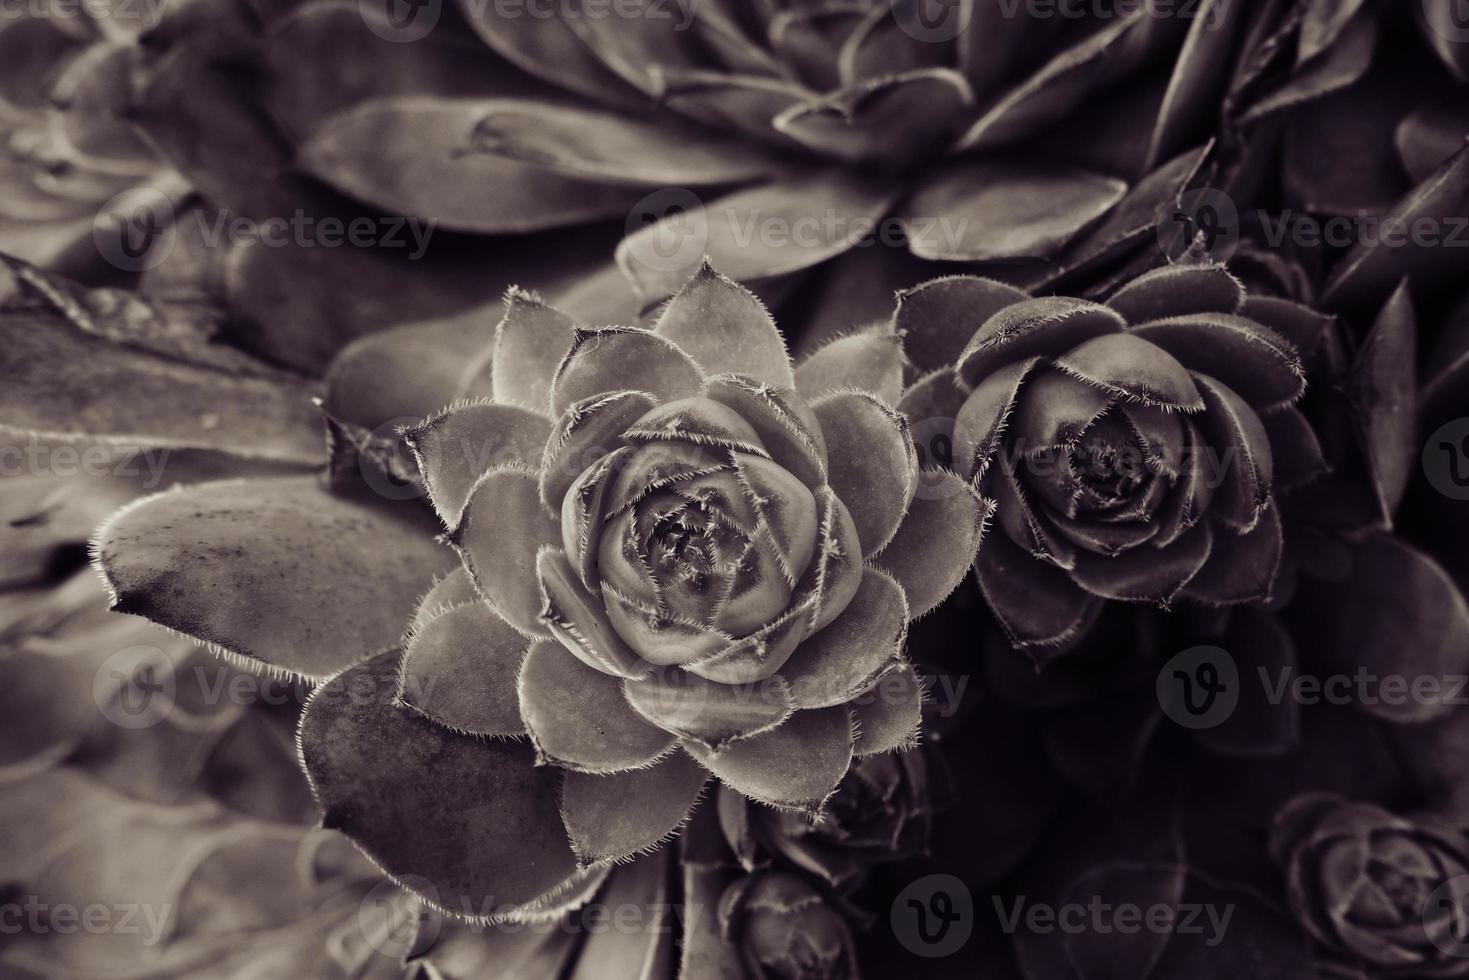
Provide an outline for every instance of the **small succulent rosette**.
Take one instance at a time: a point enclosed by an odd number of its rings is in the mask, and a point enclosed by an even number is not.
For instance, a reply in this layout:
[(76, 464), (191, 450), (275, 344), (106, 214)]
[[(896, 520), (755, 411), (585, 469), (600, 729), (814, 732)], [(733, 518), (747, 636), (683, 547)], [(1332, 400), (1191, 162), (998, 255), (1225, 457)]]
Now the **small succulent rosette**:
[[(331, 825), (346, 832), (394, 876), (433, 883), (430, 905), (477, 917), (542, 914), (588, 893), (612, 862), (629, 859), (676, 834), (711, 779), (760, 803), (817, 815), (856, 759), (912, 745), (920, 722), (921, 685), (903, 650), (909, 620), (936, 606), (965, 579), (990, 506), (962, 478), (938, 468), (921, 470), (905, 419), (893, 406), (901, 366), (891, 336), (829, 347), (794, 370), (772, 318), (751, 293), (705, 266), (664, 308), (653, 329), (581, 327), (529, 294), (512, 293), (493, 342), (479, 358), (425, 366), (423, 378), (462, 377), (438, 397), (476, 394), (401, 430), (417, 464), (415, 481), (394, 481), (384, 437), (334, 418), (339, 465), (322, 481), (285, 478), (208, 484), (154, 497), (121, 511), (98, 533), (93, 549), (121, 610), (141, 613), (239, 655), (323, 680), (300, 725), (301, 755)], [(383, 393), (369, 386), (356, 403), (336, 390), (325, 405), (348, 416)], [(886, 366), (876, 390), (861, 390), (872, 358)], [(420, 477), (438, 519), (413, 496)]]
[(830, 887), (842, 891), (859, 886), (874, 865), (903, 860), (920, 852), (928, 844), (932, 815), (927, 764), (922, 749), (858, 757), (816, 820), (799, 813), (762, 806), (722, 786), (717, 801), (719, 821), (726, 840), (743, 867), (750, 871), (774, 861), (816, 877)]
[(1402, 817), (1371, 803), (1351, 800), (1328, 793), (1304, 793), (1277, 812), (1270, 840), (1270, 852), (1285, 875), (1290, 909), (1316, 943), (1318, 962), (1340, 977), (1436, 978), (1469, 976), (1469, 841), (1461, 829), (1439, 819)]
[(999, 282), (965, 275), (934, 280), (901, 294), (895, 320), (916, 360), (932, 369), (908, 389), (900, 403), (939, 454), (949, 444), (955, 468), (995, 502), (999, 533), (988, 537), (975, 565), (980, 588), (1013, 645), (1043, 660), (1087, 632), (1107, 601), (1160, 603), (1184, 599), (1215, 606), (1268, 600), (1282, 553), (1282, 525), (1274, 499), (1278, 457), (1294, 471), (1321, 455), (1309, 423), (1294, 405), (1306, 389), (1300, 349), (1313, 349), (1327, 320), (1290, 300), (1246, 296), (1240, 283), (1220, 265), (1170, 265), (1129, 280), (1104, 303), (1059, 296), (1033, 297)]

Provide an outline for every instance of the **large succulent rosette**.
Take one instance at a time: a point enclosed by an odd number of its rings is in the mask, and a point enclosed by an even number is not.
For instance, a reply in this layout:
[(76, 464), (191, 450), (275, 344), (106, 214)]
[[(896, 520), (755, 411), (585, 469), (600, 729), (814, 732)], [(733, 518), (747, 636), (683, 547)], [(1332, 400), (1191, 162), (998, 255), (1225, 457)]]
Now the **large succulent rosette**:
[(1341, 977), (1457, 977), (1469, 973), (1466, 938), (1469, 933), (1469, 846), (1462, 829), (1432, 817), (1415, 819), (1397, 815), (1369, 802), (1350, 800), (1328, 793), (1306, 793), (1293, 799), (1277, 813), (1270, 840), (1270, 852), (1285, 874), (1290, 907), (1318, 946), (1318, 957)]
[[(209, 484), (148, 499), (115, 515), (93, 541), (120, 610), (135, 612), (259, 662), (325, 679), (301, 723), (302, 756), (331, 826), (343, 830), (394, 876), (433, 883), (429, 901), (460, 915), (536, 914), (593, 888), (608, 863), (653, 848), (680, 828), (711, 774), (735, 791), (777, 806), (818, 812), (854, 757), (910, 744), (919, 721), (920, 686), (902, 651), (908, 620), (936, 606), (965, 577), (988, 506), (952, 472), (919, 469), (905, 421), (888, 403), (898, 379), (892, 339), (875, 336), (791, 366), (772, 320), (752, 294), (705, 267), (665, 308), (654, 330), (580, 327), (529, 295), (514, 293), (486, 356), (460, 370), (490, 397), (458, 403), (406, 430), (424, 486), (462, 562), (454, 571), (417, 499), (386, 501), (335, 472), (331, 491), (299, 477)], [(366, 453), (355, 466), (382, 495), (413, 498), (413, 483), (392, 483)], [(886, 351), (889, 369), (875, 392), (854, 389), (871, 375), (841, 366)], [(339, 392), (327, 402), (349, 412), (353, 402)], [(941, 532), (951, 544), (924, 549)]]
[(1011, 287), (972, 276), (934, 280), (901, 295), (894, 321), (933, 370), (908, 389), (902, 405), (916, 418), (936, 418), (929, 434), (937, 450), (949, 436), (941, 421), (951, 417), (954, 466), (996, 501), (996, 520), (1003, 533), (988, 539), (975, 565), (981, 589), (1014, 646), (1037, 651), (1059, 648), (1084, 633), (1108, 600), (1168, 603), (1181, 597), (1215, 606), (1267, 600), (1283, 549), (1279, 511), (1271, 504), (1277, 457), (1288, 456), (1293, 475), (1319, 453), (1309, 424), (1294, 406), (1306, 386), (1298, 348), (1313, 349), (1324, 320), (1301, 306), (1272, 298), (1247, 298), (1239, 282), (1217, 264), (1183, 264), (1152, 271), (1121, 286), (1105, 304), (1063, 297), (1031, 297)]

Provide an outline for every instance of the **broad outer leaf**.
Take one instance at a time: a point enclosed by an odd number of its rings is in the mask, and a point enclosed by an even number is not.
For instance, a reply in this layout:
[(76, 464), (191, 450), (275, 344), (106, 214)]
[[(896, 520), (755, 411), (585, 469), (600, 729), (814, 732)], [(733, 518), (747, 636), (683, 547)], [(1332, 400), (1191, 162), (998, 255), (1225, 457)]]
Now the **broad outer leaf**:
[(676, 752), (644, 769), (607, 775), (567, 772), (563, 780), (562, 815), (575, 850), (583, 864), (622, 859), (653, 849), (677, 831), (700, 796), (709, 774), (685, 753)]
[(505, 312), (496, 329), (492, 378), (494, 395), (497, 401), (520, 405), (542, 413), (549, 412), (549, 395), (555, 373), (571, 347), (575, 334), (576, 322), (534, 295), (512, 288), (505, 297)]
[(449, 317), (387, 329), (357, 339), (342, 349), (327, 369), (324, 408), (334, 416), (372, 430), (397, 419), (422, 418), (443, 408), (452, 398), (490, 393), (490, 378), (487, 370), (482, 377), (469, 376), (474, 363), (493, 348), (494, 333), (484, 327), (482, 311), (472, 318)]
[[(40, 307), (0, 312), (0, 427), (54, 435), (86, 435), (111, 442), (121, 441), (152, 447), (213, 449), (246, 457), (309, 463), (323, 460), (320, 418), (311, 403), (311, 390), (303, 381), (238, 375), (111, 341), (77, 328), (58, 313)], [(0, 273), (0, 294), (5, 288), (4, 273)]]
[[(1312, 633), (1309, 654), (1321, 672), (1355, 675), (1361, 668), (1381, 679), (1396, 676), (1406, 679), (1409, 692), (1393, 695), (1385, 688), (1373, 692), (1383, 695), (1360, 707), (1374, 715), (1396, 723), (1420, 723), (1454, 711), (1455, 678), (1469, 672), (1469, 605), (1436, 560), (1393, 536), (1378, 533), (1351, 547), (1351, 567), (1342, 581), (1306, 582), (1293, 606)], [(1414, 695), (1412, 684), (1437, 682), (1437, 696)]]
[(1128, 188), (1122, 180), (1074, 168), (999, 161), (964, 161), (926, 179), (904, 207), (904, 225), (911, 251), (923, 258), (944, 261), (991, 261), (1049, 257), (1119, 201)]
[(303, 715), (299, 732), (302, 762), (324, 812), (323, 825), (342, 831), (392, 876), (413, 885), (432, 905), (456, 915), (491, 916), (563, 888), (578, 869), (559, 816), (560, 781), (555, 769), (535, 766), (532, 747), (524, 741), (481, 740), (458, 735), (394, 703), (399, 654), (392, 651), (339, 674), (314, 692)]
[(332, 117), (299, 149), (299, 164), (308, 172), (357, 199), (395, 214), (420, 216), (448, 229), (484, 233), (523, 233), (625, 215), (637, 199), (638, 191), (571, 179), (476, 149), (477, 127), (487, 112), (484, 100), (446, 99), (430, 96), (399, 96), (364, 102)]
[(891, 204), (893, 189), (833, 171), (820, 171), (807, 177), (736, 192), (703, 206), (696, 200), (676, 213), (660, 214), (656, 221), (632, 233), (618, 245), (616, 257), (619, 266), (648, 303), (675, 294), (707, 257), (722, 274), (740, 282), (769, 278), (811, 267), (843, 253), (866, 235)]
[(397, 643), (426, 584), (452, 567), (452, 555), (436, 542), (417, 509), (329, 495), (313, 477), (282, 477), (201, 484), (146, 498), (117, 513), (98, 530), (92, 544), (96, 564), (113, 594), (115, 607), (267, 664), (309, 676), (324, 676)]
[(1360, 349), (1347, 382), (1347, 393), (1357, 417), (1363, 448), (1369, 466), (1372, 482), (1385, 518), (1390, 520), (1402, 499), (1414, 467), (1417, 450), (1414, 437), (1417, 408), (1416, 366), (1417, 362), (1417, 321), (1406, 281), (1389, 297)]
[(894, 331), (903, 335), (905, 350), (916, 366), (925, 371), (954, 365), (977, 331), (996, 313), (1005, 307), (1030, 299), (1029, 295), (1013, 286), (976, 276), (948, 276), (927, 281), (898, 294), (893, 320)]

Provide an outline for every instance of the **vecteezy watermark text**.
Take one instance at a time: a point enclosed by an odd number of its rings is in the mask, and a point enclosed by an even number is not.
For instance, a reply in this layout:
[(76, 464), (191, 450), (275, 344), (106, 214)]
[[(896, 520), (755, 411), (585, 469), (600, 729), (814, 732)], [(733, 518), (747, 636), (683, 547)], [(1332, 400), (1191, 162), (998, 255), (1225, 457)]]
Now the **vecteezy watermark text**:
[(992, 900), (1001, 930), (1008, 934), (1024, 931), (1039, 935), (1123, 934), (1130, 935), (1146, 932), (1157, 934), (1204, 935), (1206, 947), (1216, 947), (1222, 942), (1235, 909), (1233, 902), (1219, 907), (1211, 903), (1154, 903), (1147, 905), (1125, 902), (1115, 903), (1106, 901), (1099, 895), (1093, 895), (1085, 902), (1070, 902), (1057, 905), (1030, 902), (1024, 894), (1008, 900), (996, 895)]

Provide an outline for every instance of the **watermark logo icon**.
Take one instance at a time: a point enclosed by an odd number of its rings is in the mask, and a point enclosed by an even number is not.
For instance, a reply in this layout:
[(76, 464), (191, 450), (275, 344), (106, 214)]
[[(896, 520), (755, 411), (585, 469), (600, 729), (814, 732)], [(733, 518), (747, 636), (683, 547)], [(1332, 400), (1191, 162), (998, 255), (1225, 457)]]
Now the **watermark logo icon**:
[(123, 272), (136, 273), (154, 269), (163, 263), (171, 253), (177, 238), (174, 207), (169, 197), (157, 188), (139, 186), (115, 195), (100, 207), (93, 220), (93, 241), (103, 259)]
[(901, 891), (892, 905), (890, 922), (895, 936), (904, 947), (916, 955), (928, 958), (944, 957), (956, 953), (968, 942), (974, 926), (974, 914), (972, 896), (963, 881), (953, 875), (935, 874), (915, 880)]
[(917, 41), (931, 43), (943, 43), (953, 40), (966, 30), (972, 13), (972, 6), (962, 0), (890, 0), (894, 21), (905, 34)]
[(149, 645), (137, 645), (117, 651), (104, 660), (95, 674), (93, 682), (93, 699), (100, 712), (107, 720), (121, 728), (135, 730), (149, 728), (164, 720), (174, 708), (177, 684), (172, 661), (160, 648)]
[(405, 43), (420, 40), (429, 34), (437, 24), (441, 13), (442, 0), (358, 0), (359, 14), (368, 28), (379, 37), (392, 43)]
[(1469, 875), (1457, 875), (1445, 881), (1429, 893), (1422, 908), (1421, 918), (1425, 933), (1436, 948), (1448, 956), (1456, 958), (1469, 958)]
[(1462, 501), (1469, 500), (1469, 417), (1462, 417), (1446, 423), (1429, 436), (1423, 448), (1421, 460), (1425, 475), (1434, 489), (1450, 499)]
[(420, 906), (418, 896), (437, 904), (439, 892), (429, 879), (416, 875), (404, 875), (396, 881), (385, 879), (373, 887), (360, 902), (357, 914), (358, 929), (369, 946), (382, 955), (402, 961), (414, 958), (427, 951), (435, 942), (442, 927), (442, 920), (438, 914)]
[(1191, 254), (1223, 262), (1232, 256), (1239, 243), (1240, 223), (1237, 207), (1228, 195), (1215, 188), (1204, 187), (1186, 191), (1162, 210), (1158, 217), (1156, 229), (1159, 244), (1166, 257), (1175, 261)]
[(1195, 731), (1216, 727), (1231, 716), (1238, 704), (1241, 684), (1237, 665), (1233, 657), (1221, 647), (1205, 645), (1189, 648), (1170, 659), (1159, 672), (1156, 683), (1157, 698), (1164, 714), (1181, 726)]
[(633, 206), (626, 220), (623, 247), (625, 260), (653, 272), (674, 272), (693, 268), (705, 252), (709, 237), (709, 218), (699, 197), (687, 188), (667, 187), (650, 193)]

